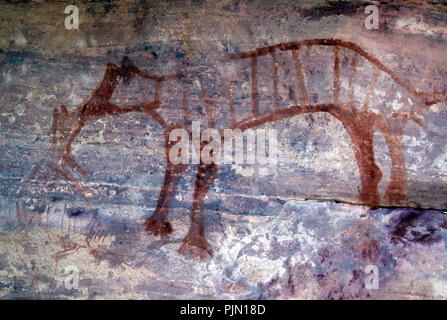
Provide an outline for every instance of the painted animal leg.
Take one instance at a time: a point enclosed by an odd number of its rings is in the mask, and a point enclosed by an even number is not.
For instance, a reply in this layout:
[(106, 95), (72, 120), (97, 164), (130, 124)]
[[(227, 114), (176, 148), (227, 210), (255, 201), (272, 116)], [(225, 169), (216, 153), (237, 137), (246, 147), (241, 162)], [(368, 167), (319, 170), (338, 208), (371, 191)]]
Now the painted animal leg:
[(156, 236), (167, 237), (173, 232), (172, 226), (168, 220), (168, 215), (170, 204), (178, 185), (179, 181), (187, 167), (187, 165), (180, 164), (178, 165), (173, 165), (172, 163), (168, 163), (165, 174), (164, 183), (159, 196), (157, 206), (152, 216), (145, 221), (144, 225), (147, 232)]
[(184, 238), (183, 243), (178, 252), (185, 255), (192, 254), (193, 257), (200, 257), (203, 261), (206, 257), (206, 254), (213, 255), (213, 251), (205, 237), (205, 228), (203, 218), (203, 211), (204, 199), (212, 183), (217, 176), (218, 172), (218, 165), (214, 163), (207, 165), (201, 163), (198, 168), (195, 184), (194, 198), (193, 200), (191, 216), (191, 225), (187, 236)]
[(375, 118), (366, 110), (359, 112), (353, 107), (349, 110), (335, 106), (328, 111), (339, 119), (349, 134), (351, 138), (354, 153), (359, 170), (361, 182), (361, 190), (359, 200), (362, 204), (375, 205), (380, 204), (380, 198), (378, 190), (378, 185), (382, 178), (382, 172), (375, 162), (373, 134), (374, 135), (373, 127), (375, 124)]
[(189, 164), (173, 164), (169, 158), (169, 153), (170, 149), (176, 142), (169, 142), (169, 132), (175, 127), (170, 127), (165, 133), (166, 152), (167, 164), (163, 186), (161, 189), (156, 209), (152, 216), (145, 221), (144, 226), (147, 232), (156, 236), (167, 237), (173, 232), (172, 226), (168, 220), (168, 214), (171, 202), (175, 194), (179, 181), (183, 175)]
[(390, 177), (390, 183), (385, 193), (384, 198), (391, 204), (398, 204), (406, 198), (405, 193), (406, 170), (405, 165), (403, 150), (403, 139), (401, 134), (399, 135), (388, 135), (385, 137), (389, 148), (391, 159), (392, 165)]
[(362, 203), (371, 205), (380, 204), (380, 199), (378, 189), (378, 185), (382, 178), (382, 173), (379, 167), (375, 163), (374, 151), (373, 134), (372, 128), (362, 128), (364, 129), (354, 133), (352, 137), (353, 137), (354, 152), (356, 159), (359, 168), (362, 188), (359, 199)]
[(392, 167), (390, 177), (390, 182), (385, 193), (384, 198), (390, 204), (398, 204), (406, 199), (405, 192), (406, 172), (404, 155), (403, 150), (403, 135), (405, 126), (410, 117), (403, 113), (396, 113), (392, 115), (391, 119), (386, 119), (385, 117), (376, 115), (374, 117), (375, 126), (380, 129), (384, 136), (390, 153)]
[(74, 170), (78, 172), (81, 176), (86, 177), (90, 175), (91, 173), (88, 169), (81, 167), (76, 161), (71, 154), (64, 154), (62, 157), (64, 164), (65, 165)]

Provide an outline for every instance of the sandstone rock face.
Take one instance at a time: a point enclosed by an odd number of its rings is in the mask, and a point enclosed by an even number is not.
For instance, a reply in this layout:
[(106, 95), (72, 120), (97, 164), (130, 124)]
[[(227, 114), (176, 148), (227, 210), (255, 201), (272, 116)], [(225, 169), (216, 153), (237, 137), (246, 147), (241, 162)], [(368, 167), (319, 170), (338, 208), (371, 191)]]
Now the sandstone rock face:
[[(447, 12), (442, 5), (402, 1), (377, 3), (379, 30), (365, 28), (366, 3), (325, 1), (173, 1), (132, 1), (78, 2), (80, 29), (64, 28), (66, 2), (11, 1), (0, 5), (0, 159), (2, 183), (0, 189), (0, 296), (5, 299), (26, 298), (98, 299), (109, 298), (166, 299), (218, 298), (263, 299), (419, 299), (446, 298), (447, 199), (446, 138), (447, 60), (445, 56)], [(226, 129), (276, 132), (276, 162), (272, 163), (174, 164), (169, 155), (175, 144), (167, 140), (174, 129), (184, 129), (189, 141), (194, 123), (222, 134)], [(67, 270), (75, 271), (80, 277), (76, 288), (67, 284)]]

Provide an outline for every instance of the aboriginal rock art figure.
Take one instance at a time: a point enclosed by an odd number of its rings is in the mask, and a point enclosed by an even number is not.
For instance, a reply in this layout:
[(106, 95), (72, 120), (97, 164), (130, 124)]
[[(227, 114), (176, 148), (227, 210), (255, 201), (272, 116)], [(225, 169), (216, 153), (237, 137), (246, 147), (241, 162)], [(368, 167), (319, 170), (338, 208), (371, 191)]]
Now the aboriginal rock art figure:
[[(178, 72), (170, 75), (152, 76), (140, 70), (125, 56), (121, 67), (109, 63), (103, 80), (90, 99), (70, 114), (64, 105), (53, 113), (53, 140), (47, 157), (36, 164), (24, 184), (34, 179), (37, 171), (45, 168), (47, 180), (52, 174), (56, 179), (64, 178), (76, 187), (84, 197), (88, 197), (82, 186), (73, 176), (70, 169), (86, 176), (87, 171), (79, 166), (71, 154), (71, 145), (86, 122), (110, 115), (116, 115), (131, 112), (143, 112), (157, 122), (164, 130), (167, 165), (155, 212), (143, 223), (146, 231), (156, 236), (168, 237), (173, 231), (167, 215), (180, 179), (189, 164), (173, 164), (169, 158), (169, 152), (174, 144), (169, 138), (170, 131), (182, 127), (190, 133), (189, 125), (194, 117), (203, 118), (209, 127), (221, 130), (227, 128), (245, 130), (302, 114), (321, 112), (328, 113), (340, 121), (350, 137), (361, 180), (360, 203), (370, 205), (382, 204), (377, 187), (383, 175), (375, 160), (373, 134), (375, 129), (379, 130), (384, 136), (390, 152), (392, 165), (390, 182), (384, 195), (384, 204), (398, 204), (405, 199), (406, 173), (403, 150), (403, 133), (406, 125), (411, 119), (423, 127), (422, 117), (430, 106), (444, 100), (446, 96), (445, 92), (427, 94), (418, 90), (387, 67), (382, 62), (351, 42), (331, 39), (313, 39), (279, 44), (231, 55), (219, 61), (220, 69), (214, 80), (221, 81), (215, 86), (207, 84), (209, 79), (201, 72)], [(197, 169), (191, 213), (191, 227), (178, 252), (203, 258), (214, 253), (205, 237), (203, 214), (204, 199), (211, 185), (218, 175), (218, 164), (200, 162)], [(137, 105), (120, 107), (109, 102), (120, 76), (126, 82), (136, 75), (151, 80), (154, 86), (154, 99)], [(183, 118), (178, 121), (167, 121), (160, 111), (163, 107), (163, 88), (174, 87), (180, 88), (178, 113)], [(201, 104), (201, 110), (195, 113), (191, 105)], [(323, 69), (319, 69), (322, 60), (328, 61)], [(371, 75), (365, 78), (365, 70)], [(215, 114), (223, 115), (224, 121)], [(201, 151), (206, 142), (200, 144)]]

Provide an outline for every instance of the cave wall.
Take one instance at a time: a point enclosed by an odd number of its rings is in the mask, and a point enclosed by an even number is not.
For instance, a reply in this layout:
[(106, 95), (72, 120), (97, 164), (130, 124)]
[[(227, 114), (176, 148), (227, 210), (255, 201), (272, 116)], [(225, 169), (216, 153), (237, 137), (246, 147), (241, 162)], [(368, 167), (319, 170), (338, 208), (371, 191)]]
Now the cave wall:
[[(443, 298), (447, 297), (445, 207), (447, 114), (445, 108), (447, 11), (443, 3), (415, 1), (140, 1), (9, 1), (0, 4), (0, 231), (0, 294), (1, 298), (147, 298), (308, 298)], [(161, 81), (159, 115), (168, 123), (179, 123), (187, 129), (193, 120), (200, 121), (203, 128), (209, 127), (209, 109), (217, 129), (230, 128), (234, 123), (261, 120), (253, 129), (277, 129), (278, 164), (273, 171), (260, 164), (223, 164), (205, 197), (203, 218), (209, 245), (215, 254), (202, 260), (177, 253), (189, 228), (197, 165), (190, 165), (181, 176), (177, 191), (168, 208), (173, 231), (167, 239), (146, 233), (143, 223), (154, 211), (162, 188), (167, 160), (163, 127), (148, 110), (105, 115), (84, 122), (69, 149), (76, 165), (62, 157), (68, 137), (79, 123), (76, 114), (99, 86), (110, 62), (120, 67), (125, 55), (141, 70), (154, 77), (173, 76)], [(122, 107), (155, 100), (157, 81), (136, 75), (127, 82), (121, 76), (109, 102)], [(64, 8), (72, 3), (79, 8), (79, 29), (66, 29)], [(365, 28), (365, 6), (373, 4), (379, 9), (379, 30)], [(66, 289), (64, 269), (73, 265), (80, 271), (78, 289)], [(366, 289), (366, 266), (378, 266), (380, 289)], [(305, 93), (301, 87), (292, 51), (297, 52), (301, 63)], [(55, 108), (63, 121), (54, 129)], [(337, 114), (333, 105), (343, 105), (347, 113)], [(184, 120), (185, 98), (187, 102), (189, 121)], [(52, 137), (60, 135), (62, 143), (55, 143)], [(311, 44), (303, 40), (324, 39)]]

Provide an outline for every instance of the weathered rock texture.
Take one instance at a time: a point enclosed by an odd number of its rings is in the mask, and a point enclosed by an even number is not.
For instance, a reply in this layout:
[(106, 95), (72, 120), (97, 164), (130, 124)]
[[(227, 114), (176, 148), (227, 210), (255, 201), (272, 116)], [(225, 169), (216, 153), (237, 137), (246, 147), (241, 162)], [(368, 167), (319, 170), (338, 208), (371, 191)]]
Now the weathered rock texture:
[[(343, 299), (374, 298), (447, 298), (446, 185), (446, 50), (447, 11), (442, 4), (415, 1), (370, 2), (308, 1), (135, 1), (79, 2), (80, 30), (64, 29), (66, 2), (11, 1), (0, 5), (0, 161), (1, 169), (0, 208), (0, 297), (5, 298), (267, 298)], [(201, 121), (202, 128), (278, 129), (278, 164), (273, 173), (261, 165), (174, 165), (167, 160), (165, 138), (173, 128), (189, 128), (193, 120)], [(364, 7), (374, 3), (379, 9), (379, 30), (366, 30)], [(64, 267), (75, 266), (80, 272), (79, 288), (68, 290), (64, 285)], [(379, 269), (379, 289), (367, 289), (365, 267), (372, 265)], [(204, 257), (204, 261), (191, 259), (194, 255)]]

